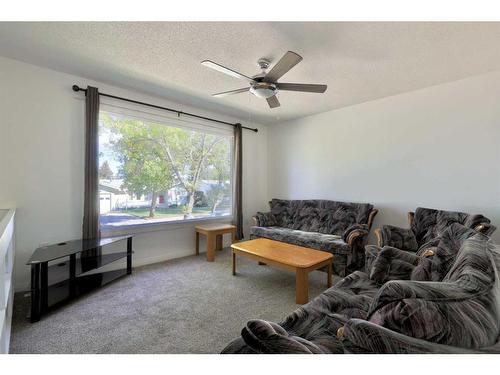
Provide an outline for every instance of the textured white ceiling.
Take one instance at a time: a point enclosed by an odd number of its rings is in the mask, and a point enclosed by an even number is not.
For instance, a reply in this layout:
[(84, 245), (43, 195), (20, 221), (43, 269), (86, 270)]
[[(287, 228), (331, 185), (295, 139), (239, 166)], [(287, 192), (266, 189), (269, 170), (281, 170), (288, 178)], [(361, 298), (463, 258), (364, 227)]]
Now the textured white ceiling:
[[(305, 116), (487, 72), (500, 69), (500, 23), (477, 23), (329, 22), (325, 23), (305, 22), (264, 22), (250, 23), (186, 22), (136, 23), (114, 22), (80, 22), (76, 23), (0, 23), (0, 55), (16, 59), (119, 86), (131, 88), (179, 102), (257, 122), (272, 123)], [(326, 94), (280, 92), (279, 97), (282, 107), (270, 110), (265, 101), (246, 93), (224, 98), (211, 98), (211, 93), (244, 87), (245, 83), (202, 66), (200, 62), (205, 59), (213, 60), (247, 75), (257, 74), (259, 70), (256, 64), (257, 58), (264, 57), (276, 62), (288, 49), (303, 55), (304, 60), (279, 80), (284, 82), (329, 84)]]

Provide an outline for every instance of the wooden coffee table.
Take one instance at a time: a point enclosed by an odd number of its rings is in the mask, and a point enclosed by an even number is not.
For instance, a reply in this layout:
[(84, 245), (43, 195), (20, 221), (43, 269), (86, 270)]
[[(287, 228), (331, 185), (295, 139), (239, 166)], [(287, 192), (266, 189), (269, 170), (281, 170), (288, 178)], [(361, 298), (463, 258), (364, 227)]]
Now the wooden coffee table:
[(333, 255), (330, 253), (263, 238), (236, 243), (231, 245), (232, 251), (232, 274), (236, 274), (236, 254), (258, 261), (261, 264), (267, 264), (288, 270), (296, 273), (296, 303), (300, 304), (304, 304), (308, 302), (308, 293), (309, 289), (308, 276), (309, 272), (322, 268), (327, 268), (327, 286), (331, 288), (332, 282), (332, 263)]

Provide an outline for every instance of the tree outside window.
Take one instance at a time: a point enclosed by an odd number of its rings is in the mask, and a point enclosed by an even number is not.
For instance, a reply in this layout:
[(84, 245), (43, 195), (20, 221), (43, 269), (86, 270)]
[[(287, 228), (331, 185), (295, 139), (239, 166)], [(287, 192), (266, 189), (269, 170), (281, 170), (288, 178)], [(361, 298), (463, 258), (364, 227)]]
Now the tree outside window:
[[(215, 134), (132, 118), (124, 117), (102, 112), (100, 118), (100, 164), (99, 173), (101, 189), (115, 193), (114, 205), (106, 213), (101, 208), (101, 225), (120, 225), (120, 219), (127, 224), (148, 220), (176, 220), (228, 215), (231, 211), (231, 153), (232, 137), (225, 134)], [(106, 186), (106, 180), (114, 180), (114, 186)], [(159, 203), (159, 195), (164, 196), (163, 203)]]

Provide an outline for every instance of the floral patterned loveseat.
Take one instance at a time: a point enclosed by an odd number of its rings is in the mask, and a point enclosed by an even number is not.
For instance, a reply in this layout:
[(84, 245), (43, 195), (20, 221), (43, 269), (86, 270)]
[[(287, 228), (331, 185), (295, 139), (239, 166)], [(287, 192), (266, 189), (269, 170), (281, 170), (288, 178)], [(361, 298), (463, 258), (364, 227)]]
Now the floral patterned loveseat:
[(341, 276), (345, 276), (349, 270), (363, 268), (365, 259), (364, 250), (364, 241), (369, 232), (375, 216), (378, 211), (371, 204), (365, 203), (353, 203), (324, 200), (293, 200), (273, 199), (269, 202), (270, 212), (265, 213), (259, 212), (254, 216), (255, 226), (251, 227), (250, 238), (253, 239), (261, 237), (329, 252), (333, 254), (335, 260), (333, 264), (334, 272)]

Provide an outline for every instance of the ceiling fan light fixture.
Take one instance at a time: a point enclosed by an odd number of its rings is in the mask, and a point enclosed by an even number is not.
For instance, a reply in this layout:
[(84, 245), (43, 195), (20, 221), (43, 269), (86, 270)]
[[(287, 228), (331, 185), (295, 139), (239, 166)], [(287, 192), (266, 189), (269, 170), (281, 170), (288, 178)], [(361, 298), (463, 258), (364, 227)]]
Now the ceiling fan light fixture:
[(315, 84), (287, 83), (278, 82), (279, 79), (289, 71), (303, 59), (300, 55), (292, 51), (288, 51), (272, 68), (268, 73), (267, 70), (271, 62), (270, 60), (262, 58), (258, 60), (258, 64), (262, 72), (252, 77), (247, 76), (210, 60), (205, 60), (201, 63), (207, 67), (228, 75), (248, 82), (250, 87), (247, 87), (213, 94), (214, 97), (224, 97), (235, 94), (242, 93), (249, 91), (255, 96), (261, 99), (265, 99), (271, 109), (279, 107), (281, 105), (276, 95), (280, 90), (300, 92), (319, 93), (323, 93), (327, 90), (327, 85)]
[(256, 97), (266, 99), (271, 97), (277, 94), (278, 90), (275, 84), (263, 82), (261, 82), (251, 85), (250, 90), (250, 92), (256, 96)]

